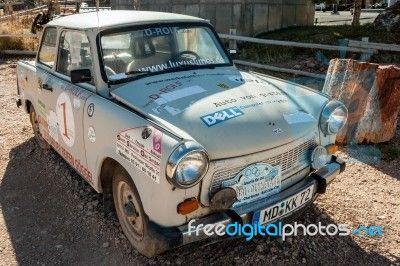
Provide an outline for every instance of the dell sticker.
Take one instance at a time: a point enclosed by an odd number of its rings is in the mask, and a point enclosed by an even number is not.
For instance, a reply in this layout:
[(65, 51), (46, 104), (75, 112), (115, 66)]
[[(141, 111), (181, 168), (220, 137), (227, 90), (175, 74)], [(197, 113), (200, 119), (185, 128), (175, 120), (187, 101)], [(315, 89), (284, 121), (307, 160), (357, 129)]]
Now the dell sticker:
[(244, 115), (243, 111), (242, 111), (237, 107), (233, 107), (218, 111), (214, 113), (206, 115), (201, 117), (202, 121), (209, 127), (213, 126), (222, 122), (238, 117)]

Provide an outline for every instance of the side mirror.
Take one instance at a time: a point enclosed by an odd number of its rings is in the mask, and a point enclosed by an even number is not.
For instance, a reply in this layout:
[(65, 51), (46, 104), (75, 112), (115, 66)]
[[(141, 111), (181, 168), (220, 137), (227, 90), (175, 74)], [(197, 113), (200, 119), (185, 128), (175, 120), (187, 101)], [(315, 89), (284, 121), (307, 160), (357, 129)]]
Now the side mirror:
[(76, 69), (70, 71), (71, 81), (74, 84), (80, 83), (89, 82), (92, 80), (92, 77), (90, 69)]

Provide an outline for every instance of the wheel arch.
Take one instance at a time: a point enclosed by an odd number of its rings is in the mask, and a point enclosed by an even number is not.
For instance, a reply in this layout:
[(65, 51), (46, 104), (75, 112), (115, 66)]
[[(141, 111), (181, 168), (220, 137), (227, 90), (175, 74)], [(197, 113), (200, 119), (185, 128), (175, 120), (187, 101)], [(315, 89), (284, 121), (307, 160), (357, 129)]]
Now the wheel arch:
[(112, 186), (113, 172), (115, 168), (119, 166), (123, 167), (121, 164), (114, 159), (110, 157), (106, 157), (103, 161), (100, 170), (99, 180), (100, 182), (100, 189), (103, 193), (104, 194), (112, 193)]
[(29, 114), (31, 111), (31, 107), (33, 107), (33, 105), (31, 101), (27, 99), (26, 101), (25, 99), (25, 104), (24, 108), (25, 112)]
[[(114, 173), (115, 169), (119, 168), (125, 170), (129, 175), (128, 169), (112, 157), (105, 157), (102, 162), (100, 170), (99, 178), (98, 191), (103, 194), (103, 199), (106, 212), (110, 212), (110, 211), (114, 210), (113, 191), (113, 181)], [(137, 190), (136, 184), (131, 177), (130, 179)], [(141, 195), (138, 190), (139, 199), (140, 203), (142, 200)], [(141, 203), (143, 208), (144, 208), (143, 203)], [(147, 216), (146, 210), (145, 213)]]

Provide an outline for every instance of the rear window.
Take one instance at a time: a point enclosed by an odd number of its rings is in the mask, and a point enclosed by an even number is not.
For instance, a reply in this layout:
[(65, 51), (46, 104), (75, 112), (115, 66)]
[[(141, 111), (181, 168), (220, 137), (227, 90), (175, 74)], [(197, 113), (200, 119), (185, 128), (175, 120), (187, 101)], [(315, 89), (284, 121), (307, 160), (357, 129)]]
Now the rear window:
[(57, 32), (56, 28), (46, 28), (45, 32), (43, 34), (42, 42), (38, 57), (40, 62), (50, 67), (53, 67), (55, 61), (56, 55), (56, 44)]

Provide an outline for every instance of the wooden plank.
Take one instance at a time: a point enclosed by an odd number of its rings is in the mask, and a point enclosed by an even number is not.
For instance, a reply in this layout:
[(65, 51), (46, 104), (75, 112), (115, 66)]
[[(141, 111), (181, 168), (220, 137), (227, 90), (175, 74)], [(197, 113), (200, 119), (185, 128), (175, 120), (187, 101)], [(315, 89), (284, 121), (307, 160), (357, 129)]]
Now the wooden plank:
[(370, 42), (366, 42), (354, 40), (348, 40), (348, 46), (351, 47), (357, 47), (369, 49), (382, 50), (389, 51), (400, 52), (400, 45), (392, 44), (378, 43)]
[(26, 33), (22, 34), (0, 34), (0, 38), (4, 37), (15, 38), (38, 38), (38, 35), (29, 33)]
[(310, 43), (306, 43), (287, 41), (264, 39), (249, 37), (240, 36), (225, 34), (219, 34), (220, 38), (248, 42), (262, 44), (273, 45), (304, 48), (315, 49), (330, 50), (337, 51), (360, 52), (360, 53), (371, 52), (371, 49), (360, 48), (341, 46), (329, 45)]
[(241, 60), (234, 60), (235, 65), (236, 64), (241, 65), (258, 68), (276, 72), (288, 73), (297, 75), (306, 76), (318, 79), (325, 79), (326, 75), (322, 74), (312, 73), (304, 71), (291, 69), (283, 68), (267, 65), (260, 64)]
[(0, 51), (0, 54), (7, 55), (15, 55), (32, 56), (36, 56), (36, 51), (19, 50), (2, 50), (4, 51)]
[(0, 17), (0, 21), (3, 21), (11, 18), (17, 16), (22, 15), (28, 13), (28, 14), (31, 13), (38, 11), (41, 11), (43, 9), (47, 9), (47, 5), (41, 5), (43, 6), (36, 7), (31, 9), (19, 11), (14, 13), (15, 14), (9, 15), (8, 15)]

